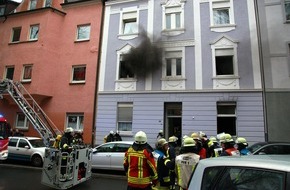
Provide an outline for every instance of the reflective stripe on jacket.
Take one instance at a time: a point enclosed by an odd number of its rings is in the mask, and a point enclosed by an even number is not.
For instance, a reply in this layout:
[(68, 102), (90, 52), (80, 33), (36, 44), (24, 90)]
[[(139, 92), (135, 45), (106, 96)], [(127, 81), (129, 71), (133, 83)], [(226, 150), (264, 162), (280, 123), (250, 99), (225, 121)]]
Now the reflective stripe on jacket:
[(124, 167), (127, 173), (128, 179), (128, 186), (132, 187), (143, 188), (147, 187), (152, 184), (151, 183), (152, 180), (157, 180), (157, 174), (155, 162), (153, 157), (151, 153), (147, 151), (147, 149), (135, 151), (131, 146), (125, 154), (124, 161)]
[(194, 153), (184, 153), (186, 154), (182, 154), (176, 157), (175, 163), (176, 163), (177, 182), (180, 187), (184, 189), (186, 189), (192, 172), (196, 165), (200, 159), (200, 156)]

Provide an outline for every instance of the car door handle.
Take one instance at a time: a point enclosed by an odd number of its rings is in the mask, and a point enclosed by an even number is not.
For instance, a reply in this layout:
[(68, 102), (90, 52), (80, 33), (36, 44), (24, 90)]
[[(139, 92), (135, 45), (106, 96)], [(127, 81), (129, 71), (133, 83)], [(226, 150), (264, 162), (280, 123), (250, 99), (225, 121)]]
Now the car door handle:
[(106, 157), (111, 157), (111, 155), (106, 155)]

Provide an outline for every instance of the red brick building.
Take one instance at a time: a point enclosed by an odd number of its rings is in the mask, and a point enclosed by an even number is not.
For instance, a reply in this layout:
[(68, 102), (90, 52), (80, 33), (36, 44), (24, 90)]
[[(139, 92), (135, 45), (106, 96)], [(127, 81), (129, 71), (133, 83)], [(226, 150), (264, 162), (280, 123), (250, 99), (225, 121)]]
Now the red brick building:
[[(94, 130), (94, 116), (96, 92), (101, 24), (103, 12), (103, 5), (101, 0), (61, 0), (24, 0), (18, 7), (15, 12), (6, 16), (0, 16), (0, 79), (7, 78), (21, 82), (48, 116), (62, 132), (68, 127), (72, 127), (76, 130), (83, 131), (85, 143), (90, 143), (94, 142), (93, 136)], [(34, 128), (25, 117), (18, 107), (7, 94), (0, 101), (0, 113), (5, 116), (13, 127), (19, 129), (27, 136), (37, 136), (38, 134)]]

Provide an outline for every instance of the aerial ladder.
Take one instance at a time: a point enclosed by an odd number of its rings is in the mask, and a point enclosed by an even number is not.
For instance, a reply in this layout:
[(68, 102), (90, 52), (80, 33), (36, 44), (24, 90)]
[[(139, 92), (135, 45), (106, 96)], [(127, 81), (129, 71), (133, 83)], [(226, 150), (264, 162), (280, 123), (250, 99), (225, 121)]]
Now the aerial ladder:
[(91, 178), (91, 159), (92, 149), (86, 146), (82, 145), (74, 145), (67, 151), (63, 151), (60, 149), (51, 146), (54, 142), (57, 135), (61, 135), (61, 132), (54, 124), (49, 118), (22, 84), (21, 82), (17, 82), (7, 79), (3, 79), (5, 80), (0, 80), (0, 96), (8, 93), (25, 115), (34, 127), (34, 128), (39, 134), (43, 140), (47, 148), (45, 154), (42, 172), (42, 184), (49, 186), (56, 189), (67, 189), (85, 181)]

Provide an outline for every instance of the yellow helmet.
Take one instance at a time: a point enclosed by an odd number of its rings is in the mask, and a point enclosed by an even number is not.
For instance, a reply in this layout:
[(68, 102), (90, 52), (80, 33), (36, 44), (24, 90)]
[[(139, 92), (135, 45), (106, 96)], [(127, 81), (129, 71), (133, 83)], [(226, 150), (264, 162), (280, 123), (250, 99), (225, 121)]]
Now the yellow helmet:
[(194, 132), (194, 133), (191, 134), (191, 138), (193, 138), (195, 140), (199, 140), (199, 134)]
[(234, 140), (233, 140), (231, 135), (227, 133), (226, 133), (222, 135), (221, 134), (220, 141), (222, 143), (234, 142)]
[(187, 137), (184, 141), (184, 145), (182, 146), (186, 147), (191, 146), (195, 146), (195, 142), (193, 138), (189, 137)]
[(169, 142), (175, 142), (179, 139), (177, 137), (173, 136), (169, 137), (168, 143)]
[(166, 144), (167, 144), (169, 143), (165, 140), (167, 139), (162, 138), (158, 140), (158, 147), (160, 147), (160, 148), (164, 146)]
[(241, 137), (240, 137), (236, 139), (236, 143), (238, 144), (242, 144), (246, 146), (248, 145), (247, 140), (245, 138)]
[(212, 136), (208, 139), (213, 142), (217, 142), (217, 141), (216, 137)]

